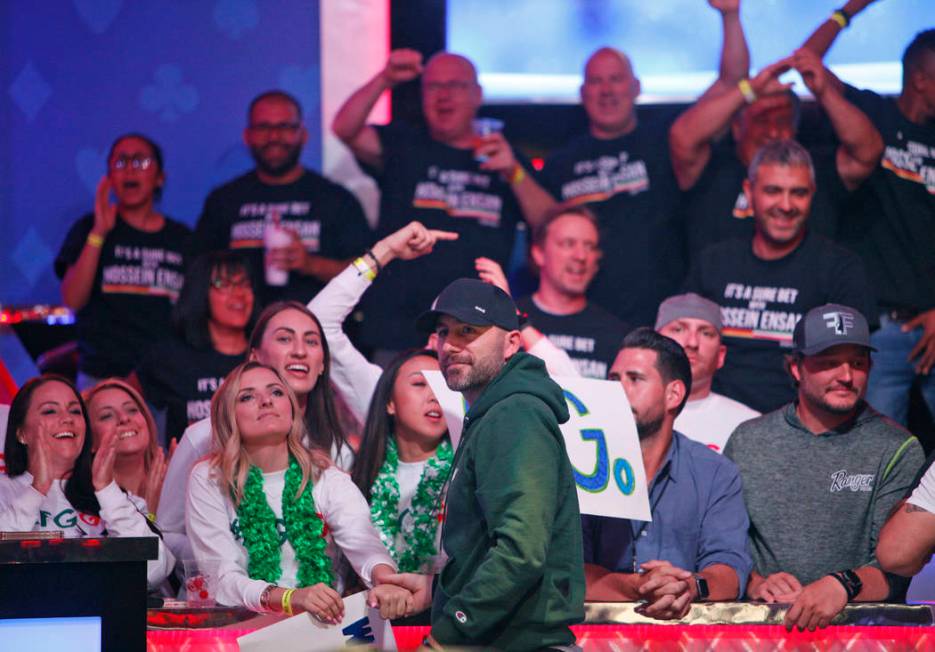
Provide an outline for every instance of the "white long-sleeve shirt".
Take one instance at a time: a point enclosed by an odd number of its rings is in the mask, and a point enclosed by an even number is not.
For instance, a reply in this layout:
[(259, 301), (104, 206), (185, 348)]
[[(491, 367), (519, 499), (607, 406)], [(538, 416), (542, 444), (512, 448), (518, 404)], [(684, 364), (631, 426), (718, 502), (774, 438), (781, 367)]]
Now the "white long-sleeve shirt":
[(47, 494), (43, 495), (32, 486), (33, 478), (28, 471), (15, 477), (0, 474), (0, 531), (42, 531), (61, 530), (66, 538), (100, 537), (104, 535), (114, 537), (156, 537), (158, 541), (158, 559), (147, 561), (147, 580), (151, 588), (158, 587), (174, 568), (175, 558), (162, 540), (146, 524), (146, 504), (143, 499), (123, 492), (115, 482), (95, 493), (100, 506), (100, 517), (77, 511), (69, 502), (64, 491), (65, 480), (54, 480)]
[[(260, 611), (260, 596), (268, 582), (250, 579), (246, 572), (248, 556), (241, 539), (233, 535), (239, 528), (236, 508), (216, 477), (217, 471), (207, 459), (196, 464), (190, 477), (186, 516), (186, 524), (195, 558), (201, 567), (215, 567), (218, 579), (217, 599), (220, 604), (245, 607)], [(322, 472), (312, 491), (316, 510), (321, 514), (328, 529), (328, 553), (336, 569), (341, 552), (368, 587), (372, 585), (372, 571), (377, 564), (386, 564), (395, 569), (395, 565), (383, 546), (370, 520), (369, 506), (348, 475), (334, 466)], [(285, 482), (285, 470), (263, 475), (263, 487), (267, 502), (278, 519), (282, 519), (282, 494)], [(288, 540), (281, 544), (281, 560), (282, 576), (275, 584), (285, 587), (295, 587), (298, 568), (294, 550)]]
[[(185, 510), (187, 490), (190, 475), (197, 462), (212, 452), (211, 421), (208, 417), (192, 424), (185, 430), (169, 463), (164, 481), (157, 512), (157, 523), (164, 536), (166, 543), (178, 559), (194, 559), (191, 546), (185, 528)], [(349, 470), (353, 463), (354, 455), (351, 447), (346, 445), (341, 448), (340, 456), (334, 448), (331, 457), (339, 468)]]

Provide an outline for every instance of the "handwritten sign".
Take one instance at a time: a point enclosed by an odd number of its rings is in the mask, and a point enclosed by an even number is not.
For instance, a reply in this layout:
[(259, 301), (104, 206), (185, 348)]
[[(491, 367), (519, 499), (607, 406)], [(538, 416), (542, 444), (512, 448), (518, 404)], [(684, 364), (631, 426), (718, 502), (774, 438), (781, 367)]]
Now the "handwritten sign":
[(345, 615), (341, 623), (334, 625), (323, 623), (307, 613), (299, 614), (238, 638), (240, 652), (264, 652), (272, 649), (278, 652), (318, 652), (367, 645), (380, 650), (397, 650), (390, 623), (380, 617), (379, 610), (369, 608), (366, 603), (366, 591), (344, 598)]
[[(586, 514), (651, 521), (646, 478), (634, 418), (624, 391), (619, 382), (575, 377), (552, 377), (563, 390), (570, 415), (569, 421), (560, 425), (576, 482), (581, 513)], [(440, 371), (423, 371), (445, 415), (453, 446), (458, 447), (462, 433), (466, 404), (462, 395), (449, 389)]]

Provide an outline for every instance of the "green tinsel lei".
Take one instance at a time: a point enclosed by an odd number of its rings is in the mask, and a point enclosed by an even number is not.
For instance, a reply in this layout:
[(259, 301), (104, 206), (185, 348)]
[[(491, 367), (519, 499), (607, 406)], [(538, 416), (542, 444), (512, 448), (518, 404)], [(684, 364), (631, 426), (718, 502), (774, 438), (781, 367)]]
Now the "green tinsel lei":
[(399, 461), (397, 444), (394, 437), (387, 437), (385, 459), (371, 488), (371, 518), (379, 533), (382, 541), (402, 573), (425, 571), (423, 567), (437, 552), (435, 542), (440, 517), (439, 513), (440, 505), (439, 495), (449, 475), (453, 454), (450, 442), (446, 438), (441, 442), (434, 456), (428, 460), (425, 466), (410, 507), (411, 519), (404, 524), (400, 523), (398, 511), (400, 492), (397, 475)]
[[(312, 494), (312, 481), (308, 482), (298, 501), (294, 498), (301, 483), (301, 468), (291, 455), (286, 473), (282, 498), (282, 510), (287, 539), (294, 549), (298, 565), (297, 584), (299, 588), (321, 583), (333, 587), (334, 577), (331, 559), (326, 552), (325, 526), (321, 517), (317, 512)], [(250, 466), (245, 483), (243, 499), (237, 509), (237, 513), (244, 544), (248, 554), (248, 577), (274, 583), (281, 577), (281, 539), (276, 527), (276, 516), (267, 501), (263, 488), (263, 474), (257, 466)]]

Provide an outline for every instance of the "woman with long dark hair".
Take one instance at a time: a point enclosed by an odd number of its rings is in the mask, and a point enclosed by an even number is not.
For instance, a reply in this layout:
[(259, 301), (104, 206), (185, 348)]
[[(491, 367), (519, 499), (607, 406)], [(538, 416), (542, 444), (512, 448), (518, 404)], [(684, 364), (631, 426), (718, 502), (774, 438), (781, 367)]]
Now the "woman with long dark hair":
[(186, 270), (185, 281), (172, 313), (175, 336), (154, 345), (135, 371), (146, 398), (156, 410), (166, 410), (165, 429), (166, 441), (180, 438), (188, 425), (209, 416), (211, 397), (229, 371), (243, 361), (248, 345), (248, 336), (257, 318), (258, 309), (255, 300), (255, 283), (252, 272), (243, 254), (235, 251), (220, 251), (204, 254), (194, 259)]
[[(149, 525), (147, 517), (115, 481), (115, 463), (118, 453), (118, 437), (115, 431), (102, 438), (94, 455), (89, 421), (83, 400), (72, 383), (63, 377), (47, 375), (28, 380), (17, 393), (10, 406), (4, 450), (7, 474), (0, 476), (0, 531), (62, 531), (67, 538), (110, 536), (158, 536)], [(172, 570), (175, 559), (159, 538), (159, 558), (147, 563), (149, 586), (158, 586)]]
[(93, 212), (78, 220), (69, 231), (55, 260), (55, 272), (62, 279), (61, 290), (64, 303), (76, 312), (79, 354), (78, 386), (83, 389), (106, 377), (127, 377), (138, 361), (139, 353), (170, 333), (170, 310), (182, 286), (185, 262), (184, 257), (190, 235), (188, 227), (163, 215), (156, 206), (166, 179), (161, 148), (149, 138), (136, 132), (118, 137), (111, 146), (107, 159), (107, 173), (98, 185)]
[(401, 571), (431, 574), (437, 570), (441, 493), (450, 471), (453, 454), (442, 409), (422, 373), (427, 370), (438, 371), (437, 353), (427, 350), (412, 350), (396, 357), (382, 374), (373, 395), (359, 452), (352, 471), (352, 479), (369, 503), (372, 521), (381, 535), (381, 539)]
[(412, 598), (408, 591), (382, 582), (396, 570), (370, 522), (366, 503), (346, 474), (332, 466), (327, 450), (307, 441), (299, 400), (278, 369), (252, 360), (235, 368), (224, 381), (212, 401), (213, 455), (195, 465), (190, 478), (185, 523), (199, 565), (217, 564), (219, 603), (247, 607), (257, 611), (309, 612), (327, 622), (339, 622), (344, 613), (339, 584), (333, 565), (342, 553), (365, 584), (375, 587), (369, 599), (379, 605), (384, 617), (398, 617), (408, 612)]

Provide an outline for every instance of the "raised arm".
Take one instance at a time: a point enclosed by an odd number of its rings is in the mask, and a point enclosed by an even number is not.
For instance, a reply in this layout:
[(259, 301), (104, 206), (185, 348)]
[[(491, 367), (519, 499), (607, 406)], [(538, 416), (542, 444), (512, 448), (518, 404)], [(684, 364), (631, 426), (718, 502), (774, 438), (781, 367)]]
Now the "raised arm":
[[(841, 9), (833, 12), (826, 20), (822, 22), (803, 44), (802, 48), (807, 48), (822, 59), (836, 38), (849, 22), (876, 0), (848, 0)], [(841, 15), (837, 15), (840, 11)]]
[(718, 77), (702, 96), (707, 97), (723, 93), (731, 89), (741, 80), (748, 76), (750, 59), (748, 47), (740, 18), (740, 0), (708, 0), (709, 5), (715, 9), (721, 14), (722, 24), (722, 46)]
[[(704, 97), (679, 116), (670, 129), (669, 144), (674, 172), (680, 189), (687, 190), (696, 184), (710, 159), (713, 141), (729, 124), (734, 116), (748, 100), (739, 86), (735, 85), (721, 94)], [(785, 92), (792, 84), (782, 84), (778, 78), (790, 68), (790, 59), (783, 59), (764, 68), (749, 82), (752, 99), (758, 98), (763, 102), (770, 101), (769, 95)]]
[(77, 311), (84, 307), (90, 299), (104, 241), (115, 225), (117, 212), (116, 205), (111, 202), (109, 196), (112, 185), (106, 175), (98, 184), (95, 199), (94, 222), (78, 258), (65, 272), (61, 285), (61, 292), (64, 303), (73, 310)]
[(816, 54), (809, 49), (801, 48), (792, 55), (792, 64), (829, 118), (840, 144), (836, 152), (836, 168), (841, 179), (847, 189), (854, 189), (875, 170), (884, 149), (884, 145), (881, 135), (867, 116), (844, 97), (842, 84), (832, 73), (825, 68)]
[(350, 148), (357, 159), (366, 164), (378, 169), (382, 168), (382, 148), (379, 137), (375, 129), (366, 123), (369, 114), (384, 91), (391, 89), (398, 84), (414, 79), (422, 73), (422, 56), (418, 51), (407, 49), (397, 49), (390, 53), (386, 67), (351, 95), (336, 113), (332, 123), (332, 132)]
[(414, 221), (379, 241), (366, 253), (360, 253), (361, 269), (354, 262), (326, 285), (307, 306), (319, 318), (331, 353), (331, 377), (354, 414), (361, 422), (365, 421), (371, 398), (382, 371), (379, 366), (371, 364), (353, 345), (343, 330), (343, 322), (356, 305), (379, 271), (396, 259), (409, 260), (429, 254), (439, 240), (453, 240), (458, 238), (456, 233), (426, 229), (421, 223)]

